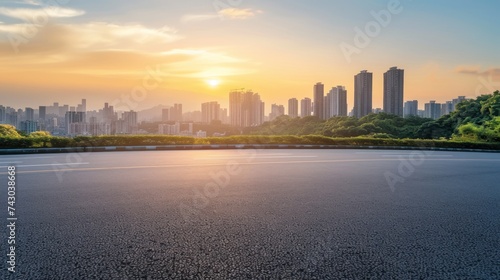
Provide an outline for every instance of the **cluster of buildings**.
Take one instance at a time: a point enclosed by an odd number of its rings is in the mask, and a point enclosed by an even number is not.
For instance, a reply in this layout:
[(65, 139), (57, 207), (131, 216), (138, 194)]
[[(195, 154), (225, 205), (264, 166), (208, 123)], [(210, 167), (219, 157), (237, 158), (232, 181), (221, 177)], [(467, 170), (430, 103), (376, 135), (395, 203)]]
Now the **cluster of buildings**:
[[(326, 93), (324, 83), (316, 83), (313, 87), (313, 99), (306, 97), (300, 100), (294, 98), (288, 99), (288, 115), (293, 118), (298, 117), (315, 116), (323, 120), (338, 116), (354, 116), (360, 118), (371, 113), (379, 113), (384, 112), (402, 117), (417, 116), (436, 119), (455, 110), (457, 104), (466, 98), (462, 96), (442, 104), (431, 101), (425, 104), (425, 110), (419, 110), (418, 100), (404, 102), (404, 70), (397, 67), (392, 67), (383, 74), (383, 108), (373, 108), (372, 104), (373, 96), (373, 73), (363, 70), (354, 77), (354, 105), (352, 111), (348, 113), (347, 92), (344, 86), (340, 85), (332, 88)], [(269, 116), (264, 116), (264, 104), (257, 93), (250, 91), (237, 90), (229, 93), (229, 117), (231, 125), (242, 127), (256, 126), (261, 124), (265, 121), (271, 121), (280, 116), (285, 114), (285, 106), (277, 104), (272, 104)]]
[(383, 109), (378, 108), (374, 109), (372, 105), (373, 85), (373, 73), (364, 70), (362, 71), (354, 77), (354, 107), (352, 113), (352, 115), (360, 118), (371, 113), (375, 113), (384, 112), (402, 117), (404, 116), (404, 70), (396, 67), (391, 67), (388, 71), (383, 74)]
[(437, 119), (444, 115), (446, 115), (454, 111), (459, 103), (467, 99), (465, 96), (458, 96), (458, 98), (442, 103), (436, 103), (436, 101), (432, 101), (424, 104), (424, 110), (418, 110), (418, 100), (409, 101), (405, 102), (404, 109), (404, 116), (418, 116), (428, 118)]
[[(324, 120), (337, 116), (354, 116), (360, 118), (369, 114), (384, 112), (402, 117), (417, 116), (436, 119), (455, 110), (457, 104), (466, 99), (464, 95), (441, 104), (434, 101), (424, 104), (424, 110), (419, 110), (418, 100), (404, 101), (404, 70), (393, 67), (383, 74), (383, 108), (373, 108), (372, 104), (373, 88), (373, 73), (363, 70), (354, 76), (354, 105), (352, 111), (348, 113), (347, 92), (345, 87), (341, 85), (333, 87), (326, 93), (324, 83), (316, 83), (313, 87), (312, 99), (308, 97), (302, 99), (292, 98), (288, 100), (287, 113), (284, 105), (272, 104), (270, 114), (265, 116), (265, 104), (258, 93), (242, 89), (234, 90), (229, 93), (229, 109), (224, 108), (216, 101), (202, 103), (200, 111), (183, 113), (182, 104), (176, 104), (162, 110), (161, 122), (158, 126), (158, 134), (179, 135), (205, 137), (207, 133), (203, 131), (193, 132), (193, 123), (211, 124), (215, 122), (240, 127), (247, 127), (258, 126), (267, 121), (271, 121), (286, 114), (293, 118), (298, 117), (315, 116)], [(56, 102), (51, 106), (41, 106), (37, 109), (32, 108), (16, 109), (0, 105), (0, 123), (15, 125), (19, 130), (29, 133), (40, 130), (48, 131), (54, 135), (68, 136), (87, 135), (95, 136), (145, 133), (138, 130), (138, 115), (136, 111), (117, 112), (107, 102), (101, 110), (87, 111), (86, 100), (82, 99), (81, 103), (76, 106), (60, 105)]]
[(56, 102), (49, 106), (39, 106), (38, 109), (30, 108), (20, 109), (16, 110), (10, 107), (5, 107), (0, 104), (0, 123), (13, 125), (20, 130), (28, 134), (35, 131), (49, 131), (52, 135), (65, 136), (96, 136), (105, 135), (136, 134), (138, 131), (138, 125), (137, 112), (131, 111), (118, 113), (113, 110), (115, 109), (106, 102), (101, 110), (87, 111), (86, 104), (86, 100), (82, 98), (82, 102), (76, 106), (63, 105), (61, 106)]
[[(432, 101), (424, 104), (424, 110), (419, 110), (419, 105), (417, 100), (408, 101), (404, 102), (404, 70), (396, 67), (391, 67), (388, 71), (383, 74), (383, 108), (373, 108), (372, 104), (373, 88), (373, 73), (363, 70), (354, 77), (354, 107), (348, 116), (354, 116), (360, 118), (371, 113), (379, 113), (384, 112), (402, 117), (415, 116), (437, 119), (444, 115), (448, 114), (455, 110), (457, 104), (466, 99), (464, 95), (442, 104)], [(324, 96), (323, 84), (319, 83), (314, 86), (313, 116), (314, 115), (322, 119), (327, 119), (334, 116), (347, 116), (347, 111), (346, 92), (343, 86), (334, 87), (327, 96)], [(302, 102), (302, 116), (312, 115), (309, 110), (310, 104), (310, 100), (304, 99)]]

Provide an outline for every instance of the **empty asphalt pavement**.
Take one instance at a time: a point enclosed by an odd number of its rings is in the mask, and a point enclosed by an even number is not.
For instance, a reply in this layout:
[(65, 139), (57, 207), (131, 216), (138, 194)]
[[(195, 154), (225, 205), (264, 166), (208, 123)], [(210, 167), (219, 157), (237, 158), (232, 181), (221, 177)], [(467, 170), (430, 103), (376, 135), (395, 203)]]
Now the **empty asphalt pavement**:
[(16, 165), (16, 273), (7, 272), (7, 262), (2, 262), (1, 279), (14, 279), (500, 279), (500, 154), (414, 151), (330, 150), (207, 150), (209, 151), (119, 152), (76, 154), (11, 155), (0, 157), (0, 185), (1, 253), (5, 258), (8, 253), (7, 202), (7, 166)]

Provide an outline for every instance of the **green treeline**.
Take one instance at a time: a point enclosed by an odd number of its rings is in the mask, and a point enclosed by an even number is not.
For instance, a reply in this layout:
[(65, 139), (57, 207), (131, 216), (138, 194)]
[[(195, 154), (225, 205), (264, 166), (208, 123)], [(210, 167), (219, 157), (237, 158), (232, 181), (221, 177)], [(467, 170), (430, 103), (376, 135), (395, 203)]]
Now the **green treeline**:
[(46, 132), (35, 132), (29, 135), (22, 135), (11, 125), (0, 125), (0, 148), (76, 147), (119, 146), (189, 145), (254, 144), (306, 144), (372, 146), (397, 146), (496, 149), (500, 151), (500, 92), (496, 92), (490, 95), (483, 95), (473, 99), (464, 101), (458, 104), (455, 111), (436, 120), (417, 117), (402, 118), (397, 116), (386, 114), (371, 114), (359, 119), (352, 117), (337, 117), (324, 121), (318, 119), (314, 117), (294, 118), (283, 116), (257, 127), (245, 129), (242, 135), (235, 135), (224, 137), (215, 137), (201, 138), (161, 135), (99, 136), (82, 136), (70, 138), (52, 136)]

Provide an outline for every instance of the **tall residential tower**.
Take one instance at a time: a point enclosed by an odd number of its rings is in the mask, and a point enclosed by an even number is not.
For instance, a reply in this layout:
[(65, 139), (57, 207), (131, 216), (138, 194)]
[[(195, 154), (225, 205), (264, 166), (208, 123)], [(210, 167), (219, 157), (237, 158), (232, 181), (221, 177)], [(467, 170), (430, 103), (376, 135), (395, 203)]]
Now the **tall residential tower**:
[(324, 84), (320, 83), (318, 83), (314, 85), (314, 95), (313, 93), (314, 98), (314, 102), (313, 115), (319, 118), (320, 119), (325, 119), (324, 112)]
[(298, 101), (296, 98), (292, 98), (288, 100), (288, 115), (293, 118), (299, 117), (298, 116)]
[(385, 113), (391, 114), (403, 117), (404, 113), (403, 111), (404, 93), (404, 70), (396, 67), (391, 67), (384, 75), (384, 88), (383, 109)]
[(354, 113), (353, 111), (355, 117), (360, 118), (371, 113), (372, 111), (372, 91), (373, 73), (368, 72), (367, 70), (362, 70), (359, 74), (355, 75), (354, 94)]

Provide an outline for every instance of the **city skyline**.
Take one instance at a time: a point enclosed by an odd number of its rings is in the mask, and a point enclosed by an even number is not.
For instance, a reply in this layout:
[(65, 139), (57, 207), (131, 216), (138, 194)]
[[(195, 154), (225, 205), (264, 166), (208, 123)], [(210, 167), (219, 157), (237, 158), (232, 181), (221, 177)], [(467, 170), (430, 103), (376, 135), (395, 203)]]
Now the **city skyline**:
[[(200, 103), (218, 99), (223, 107), (228, 107), (225, 96), (231, 90), (242, 87), (258, 91), (268, 104), (286, 104), (291, 95), (297, 98), (309, 97), (311, 85), (320, 80), (328, 87), (344, 84), (348, 93), (354, 92), (351, 74), (367, 68), (373, 73), (373, 108), (383, 108), (383, 74), (390, 66), (397, 65), (407, 71), (405, 83), (405, 100), (444, 102), (458, 96), (474, 97), (481, 93), (491, 93), (500, 86), (500, 60), (490, 55), (496, 52), (493, 47), (500, 39), (495, 36), (495, 11), (499, 4), (493, 0), (474, 3), (463, 1), (444, 1), (440, 3), (423, 3), (419, 1), (318, 1), (313, 4), (303, 1), (292, 1), (290, 5), (260, 1), (220, 1), (194, 4), (169, 1), (125, 4), (114, 1), (102, 1), (97, 5), (91, 1), (62, 4), (56, 9), (48, 7), (39, 1), (10, 1), (0, 4), (0, 82), (2, 101), (16, 107), (35, 106), (45, 100), (57, 100), (68, 105), (77, 96), (85, 96), (89, 101), (89, 108), (96, 108), (106, 101), (128, 103), (131, 110), (143, 110), (159, 104), (183, 103), (187, 111), (197, 108)], [(351, 108), (355, 97), (349, 94), (347, 102)], [(443, 15), (441, 7), (448, 7)]]

